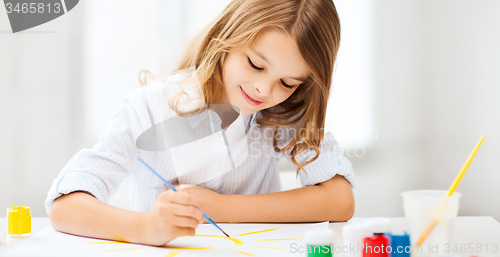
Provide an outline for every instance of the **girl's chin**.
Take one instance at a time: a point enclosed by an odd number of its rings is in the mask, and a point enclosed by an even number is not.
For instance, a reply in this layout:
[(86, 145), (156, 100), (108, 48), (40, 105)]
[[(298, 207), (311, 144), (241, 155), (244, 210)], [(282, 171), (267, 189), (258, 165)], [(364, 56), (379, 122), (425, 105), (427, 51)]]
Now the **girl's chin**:
[(247, 111), (245, 110), (241, 110), (240, 108), (240, 115), (248, 115), (254, 113), (252, 112)]
[(256, 112), (256, 110), (250, 110), (244, 109), (240, 109), (240, 115), (248, 115), (252, 114)]

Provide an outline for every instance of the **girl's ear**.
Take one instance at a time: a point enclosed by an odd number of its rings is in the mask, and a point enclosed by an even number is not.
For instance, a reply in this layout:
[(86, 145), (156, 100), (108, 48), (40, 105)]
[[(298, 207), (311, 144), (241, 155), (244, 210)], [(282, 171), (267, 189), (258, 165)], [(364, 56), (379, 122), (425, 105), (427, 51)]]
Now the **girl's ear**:
[(221, 52), (221, 56), (220, 61), (221, 67), (223, 67), (225, 61), (226, 55), (227, 57), (228, 52)]

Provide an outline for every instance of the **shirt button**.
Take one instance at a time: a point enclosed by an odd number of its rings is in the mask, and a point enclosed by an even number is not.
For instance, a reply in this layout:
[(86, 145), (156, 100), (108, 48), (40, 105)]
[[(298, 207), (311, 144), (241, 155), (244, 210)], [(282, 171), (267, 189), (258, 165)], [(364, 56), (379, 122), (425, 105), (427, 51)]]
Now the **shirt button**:
[(220, 163), (219, 162), (215, 162), (214, 164), (214, 168), (215, 166), (216, 168), (220, 167)]

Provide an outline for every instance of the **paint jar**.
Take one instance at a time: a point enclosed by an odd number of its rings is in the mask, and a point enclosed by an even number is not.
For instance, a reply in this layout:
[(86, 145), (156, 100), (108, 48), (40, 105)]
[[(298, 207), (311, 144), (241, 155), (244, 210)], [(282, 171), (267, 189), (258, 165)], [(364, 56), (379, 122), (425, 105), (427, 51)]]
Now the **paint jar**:
[(357, 257), (361, 257), (363, 252), (364, 245), (363, 244), (363, 239), (372, 235), (370, 226), (368, 222), (351, 222), (351, 221), (342, 227), (343, 237), (343, 249), (347, 249), (345, 251), (343, 250), (342, 252), (344, 256)]
[(30, 208), (25, 206), (12, 206), (7, 208), (7, 214), (8, 236), (11, 237), (28, 237), (31, 233), (31, 223)]
[(363, 257), (389, 257), (391, 252), (390, 243), (390, 239), (389, 235), (391, 222), (389, 218), (374, 218), (369, 220), (368, 220), (373, 236), (367, 237), (363, 239), (364, 248), (363, 253)]
[(451, 244), (455, 220), (458, 214), (459, 206), (460, 193), (455, 192), (443, 202), (447, 194), (447, 190), (415, 190), (415, 191), (402, 192), (404, 213), (406, 220), (412, 246), (414, 246), (429, 224), (435, 219), (438, 208), (441, 209), (440, 221), (426, 238), (421, 246), (412, 250), (414, 254), (411, 256), (426, 255), (447, 255), (444, 251), (446, 248), (445, 244)]
[(315, 229), (307, 231), (305, 235), (304, 240), (306, 244), (306, 252), (308, 257), (332, 257), (334, 249), (334, 231), (328, 228), (323, 229)]
[(391, 242), (391, 257), (410, 257), (411, 255), (411, 249), (410, 238), (408, 234), (404, 231), (393, 231), (390, 236)]
[(371, 230), (372, 230), (372, 233), (381, 233), (390, 236), (391, 226), (391, 222), (390, 218), (378, 217), (380, 218), (371, 218), (366, 221), (369, 225)]

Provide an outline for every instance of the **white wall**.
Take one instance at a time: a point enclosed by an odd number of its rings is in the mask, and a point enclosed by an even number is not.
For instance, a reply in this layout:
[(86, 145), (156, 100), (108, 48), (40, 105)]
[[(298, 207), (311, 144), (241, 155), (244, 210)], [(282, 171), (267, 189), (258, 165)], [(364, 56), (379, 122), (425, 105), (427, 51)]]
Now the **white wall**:
[(79, 13), (72, 11), (60, 18), (28, 31), (12, 34), (4, 6), (1, 4), (0, 11), (0, 206), (0, 211), (11, 205), (26, 205), (31, 207), (33, 215), (42, 216), (45, 212), (43, 202), (50, 184), (62, 167), (80, 147), (78, 140), (83, 135), (79, 118), (83, 113), (80, 106), (82, 87), (81, 64), (73, 61), (81, 58), (81, 42), (76, 34), (82, 29), (78, 17)]
[(419, 41), (423, 28), (414, 21), (419, 19), (421, 13), (418, 1), (375, 1), (373, 14), (374, 40), (373, 46), (374, 54), (373, 110), (374, 127), (378, 133), (371, 140), (372, 144), (366, 150), (366, 155), (360, 158), (351, 158), (359, 185), (355, 188), (356, 206), (355, 216), (403, 216), (400, 192), (409, 189), (415, 189), (420, 187), (425, 164), (422, 160), (421, 144), (423, 115), (421, 110), (422, 100), (420, 85), (421, 54)]
[(500, 1), (477, 0), (462, 1), (457, 5), (455, 1), (447, 0), (445, 1), (425, 1), (424, 8), (427, 19), (424, 45), (427, 53), (423, 73), (427, 74), (423, 88), (427, 92), (425, 113), (427, 117), (425, 130), (429, 133), (427, 150), (429, 187), (438, 188), (447, 188), (469, 155), (481, 135), (485, 135), (485, 140), (456, 191), (463, 193), (461, 205), (460, 215), (492, 215), (500, 221), (500, 207), (497, 203), (500, 196), (500, 162), (498, 157), (500, 152), (500, 60)]
[(161, 56), (168, 58), (173, 51), (170, 47), (162, 45), (165, 35), (163, 17), (163, 7), (161, 1), (150, 0), (141, 2), (141, 4), (131, 0), (123, 1), (94, 1), (79, 2), (78, 7), (83, 8), (85, 29), (84, 34), (83, 50), (86, 54), (84, 58), (79, 60), (84, 62), (85, 84), (84, 97), (85, 120), (84, 118), (86, 146), (97, 143), (97, 137), (118, 107), (122, 96), (127, 92), (140, 86), (138, 78), (139, 71), (146, 69), (156, 75), (164, 70), (170, 62), (162, 62)]
[(429, 188), (447, 190), (480, 137), (484, 134), (486, 139), (457, 189), (463, 196), (459, 215), (488, 215), (500, 220), (500, 206), (496, 203), (500, 193), (500, 164), (498, 160), (500, 139), (500, 63), (500, 2), (481, 0), (453, 1), (409, 0), (405, 1), (377, 0), (375, 4), (375, 65), (374, 98), (375, 126), (379, 132), (379, 137), (364, 158), (352, 158), (359, 183), (355, 190), (356, 202), (356, 216), (403, 216), (400, 192), (407, 190)]
[[(356, 216), (403, 216), (400, 192), (411, 189), (428, 188), (447, 189), (482, 133), (487, 137), (457, 190), (463, 194), (460, 215), (488, 215), (500, 220), (500, 207), (495, 203), (500, 194), (499, 150), (500, 138), (500, 49), (500, 2), (491, 0), (404, 0), (372, 0), (372, 43), (363, 49), (372, 48), (373, 71), (369, 74), (355, 73), (359, 82), (371, 77), (372, 89), (359, 87), (357, 91), (366, 95), (365, 89), (374, 93), (366, 101), (372, 101), (371, 122), (365, 123), (368, 144), (355, 143), (345, 150), (353, 163), (358, 183), (354, 191), (356, 198)], [(182, 12), (196, 17), (205, 10), (222, 8), (228, 0), (208, 2), (200, 0), (143, 1), (140, 6), (131, 1), (110, 1), (87, 0), (80, 2), (74, 9), (64, 16), (26, 32), (11, 34), (6, 12), (0, 8), (0, 210), (10, 205), (27, 205), (32, 207), (33, 216), (45, 216), (43, 202), (52, 181), (71, 157), (83, 147), (93, 147), (99, 133), (118, 106), (121, 96), (127, 91), (138, 86), (137, 73), (146, 67), (158, 76), (172, 68), (184, 42), (205, 22), (200, 19), (186, 19)], [(337, 0), (341, 17), (347, 0)], [(345, 91), (333, 89), (339, 99)], [(127, 183), (123, 185), (122, 197), (127, 195)], [(340, 108), (359, 108), (357, 103)], [(366, 152), (353, 151), (361, 146)], [(124, 201), (114, 197), (116, 205)], [(332, 117), (339, 123), (341, 116)]]

